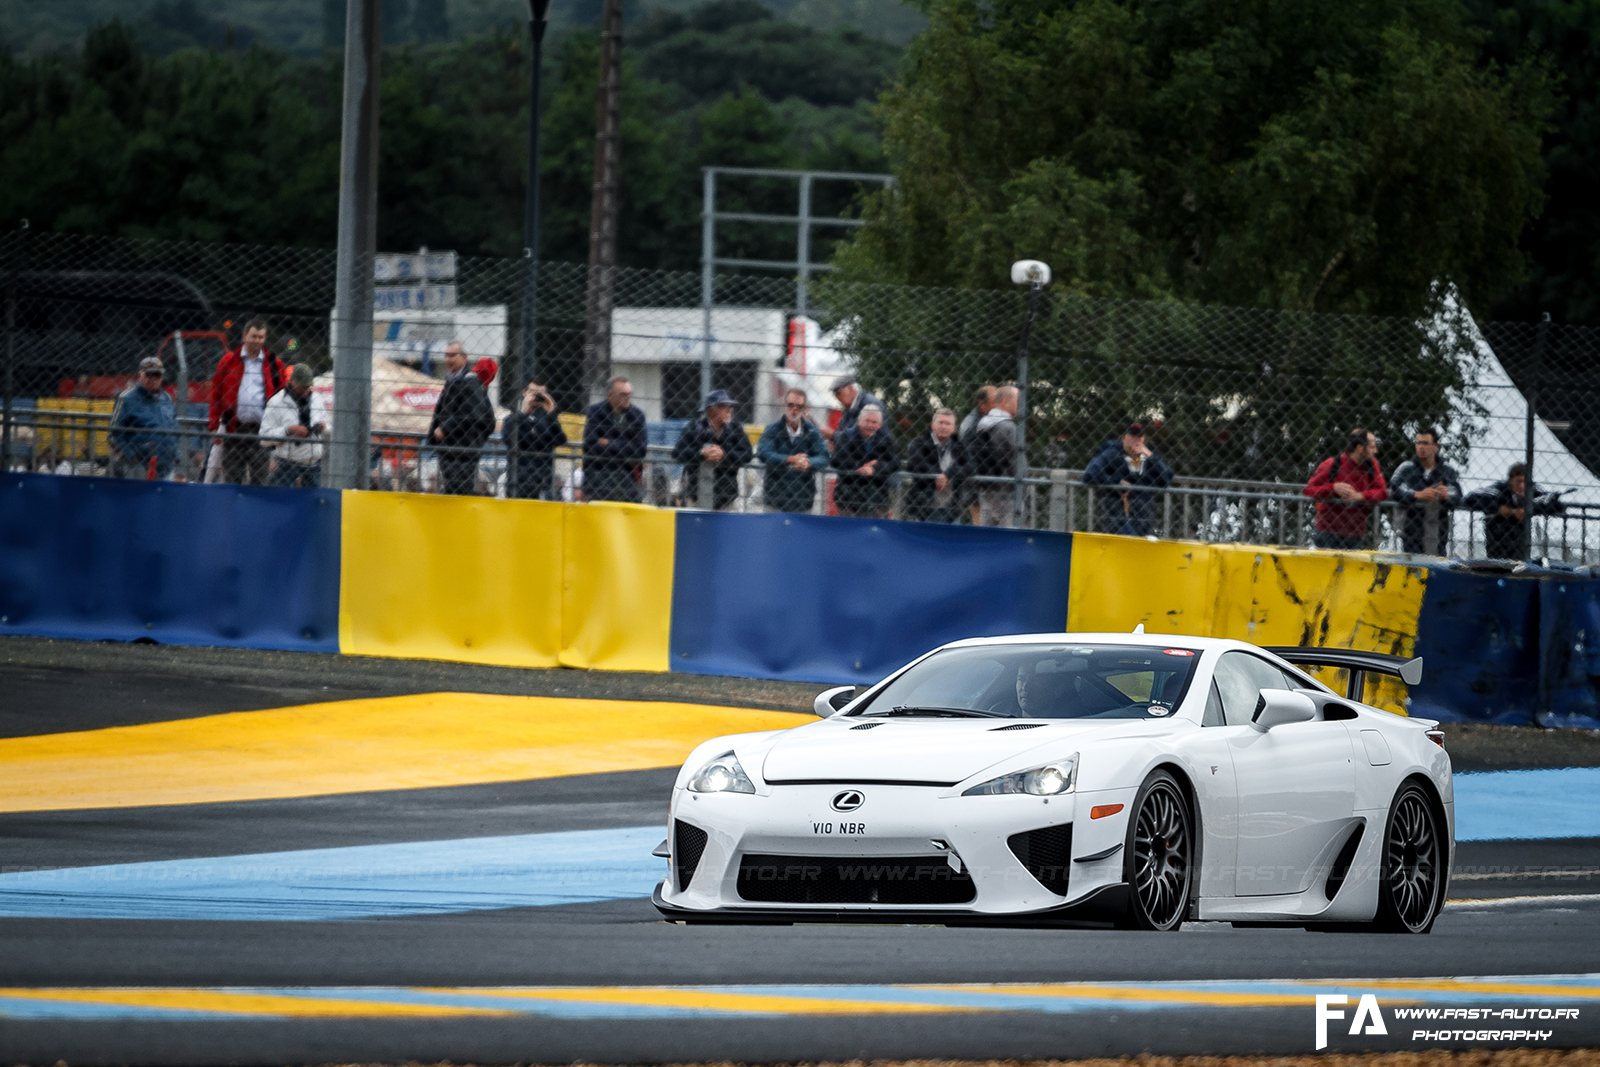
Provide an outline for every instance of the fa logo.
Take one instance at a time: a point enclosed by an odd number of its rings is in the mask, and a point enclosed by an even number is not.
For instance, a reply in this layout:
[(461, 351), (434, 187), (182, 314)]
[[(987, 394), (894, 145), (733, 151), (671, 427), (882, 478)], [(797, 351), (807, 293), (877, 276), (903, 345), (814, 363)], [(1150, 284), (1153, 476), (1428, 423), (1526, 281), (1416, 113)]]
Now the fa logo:
[[(1348, 1034), (1387, 1035), (1375, 994), (1362, 994), (1349, 1029)], [(1343, 1020), (1344, 1012), (1329, 1007), (1348, 1003), (1348, 997), (1342, 993), (1315, 996), (1315, 1050), (1321, 1050), (1327, 1046), (1327, 1023), (1332, 1020)], [(1364, 1021), (1367, 1025), (1362, 1029)]]

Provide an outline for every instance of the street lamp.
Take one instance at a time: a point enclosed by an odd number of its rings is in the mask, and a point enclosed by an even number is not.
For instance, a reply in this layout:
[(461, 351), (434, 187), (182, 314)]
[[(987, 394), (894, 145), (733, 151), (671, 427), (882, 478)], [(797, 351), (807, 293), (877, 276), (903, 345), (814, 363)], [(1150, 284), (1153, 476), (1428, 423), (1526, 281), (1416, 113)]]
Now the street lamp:
[(1029, 343), (1042, 288), (1051, 281), (1051, 268), (1039, 260), (1018, 260), (1011, 265), (1011, 280), (1014, 284), (1030, 286), (1028, 310), (1019, 345), (1017, 382), (1018, 394), (1018, 409), (1016, 415), (1016, 437), (1014, 506), (1015, 522), (1020, 525), (1023, 519), (1024, 483), (1027, 471), (1026, 446), (1026, 419), (1028, 407), (1028, 375)]
[[(527, 264), (522, 303), (522, 340), (515, 379), (516, 391), (511, 401), (514, 410), (520, 410), (521, 395), (534, 375), (537, 349), (536, 328), (538, 313), (538, 258), (540, 223), (540, 191), (542, 46), (547, 23), (547, 14), (550, 0), (528, 0), (531, 57), (530, 72), (530, 111), (526, 197), (524, 256)], [(508, 451), (507, 470), (507, 496), (512, 496), (517, 479), (518, 451), (514, 439), (505, 443)]]

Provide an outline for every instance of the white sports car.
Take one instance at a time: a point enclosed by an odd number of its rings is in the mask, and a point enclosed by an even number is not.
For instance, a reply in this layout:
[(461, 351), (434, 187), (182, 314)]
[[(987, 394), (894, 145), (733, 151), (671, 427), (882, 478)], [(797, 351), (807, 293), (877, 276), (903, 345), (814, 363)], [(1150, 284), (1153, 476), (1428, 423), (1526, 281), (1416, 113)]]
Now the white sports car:
[[(668, 918), (686, 921), (992, 923), (1108, 922), (1132, 928), (1174, 930), (1187, 919), (1426, 933), (1443, 905), (1454, 851), (1451, 764), (1435, 722), (1396, 715), (1359, 703), (1368, 671), (1420, 681), (1421, 660), (1332, 649), (1265, 649), (1234, 640), (1151, 636), (1130, 634), (1048, 634), (967, 640), (936, 648), (857, 696), (848, 686), (817, 697), (818, 722), (787, 730), (724, 736), (699, 745), (677, 775), (663, 847), (670, 868), (652, 900)], [(1295, 663), (1345, 668), (1350, 690), (1342, 696), (1297, 669)]]

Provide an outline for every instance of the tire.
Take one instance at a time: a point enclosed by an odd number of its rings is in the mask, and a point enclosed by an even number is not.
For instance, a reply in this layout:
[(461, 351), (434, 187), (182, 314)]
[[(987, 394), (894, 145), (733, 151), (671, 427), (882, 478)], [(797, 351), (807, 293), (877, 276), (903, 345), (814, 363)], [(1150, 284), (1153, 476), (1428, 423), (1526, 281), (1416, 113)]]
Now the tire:
[(1195, 821), (1182, 788), (1171, 774), (1157, 769), (1144, 781), (1133, 803), (1125, 844), (1124, 878), (1129, 888), (1128, 912), (1122, 924), (1124, 928), (1157, 931), (1175, 931), (1181, 926), (1188, 908), (1195, 872)]
[(1404, 784), (1395, 797), (1387, 817), (1382, 850), (1378, 908), (1373, 927), (1386, 932), (1420, 934), (1428, 933), (1442, 908), (1445, 887), (1445, 850), (1441, 822), (1427, 793), (1415, 782)]

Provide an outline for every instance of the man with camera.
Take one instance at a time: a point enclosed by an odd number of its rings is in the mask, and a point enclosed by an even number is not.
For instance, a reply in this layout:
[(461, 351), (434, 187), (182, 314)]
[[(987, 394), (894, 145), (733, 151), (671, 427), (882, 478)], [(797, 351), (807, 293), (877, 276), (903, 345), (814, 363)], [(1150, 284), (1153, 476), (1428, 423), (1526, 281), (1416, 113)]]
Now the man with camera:
[(555, 450), (569, 442), (558, 416), (555, 402), (546, 385), (537, 381), (530, 381), (523, 392), (518, 408), (509, 414), (502, 429), (509, 455), (515, 455), (514, 475), (508, 475), (507, 495), (514, 498), (531, 499), (553, 499), (553, 463)]
[(319, 487), (324, 435), (332, 422), (324, 396), (313, 390), (313, 376), (309, 366), (302, 363), (290, 367), (287, 385), (267, 402), (260, 423), (261, 448), (272, 451), (270, 484), (291, 487)]

